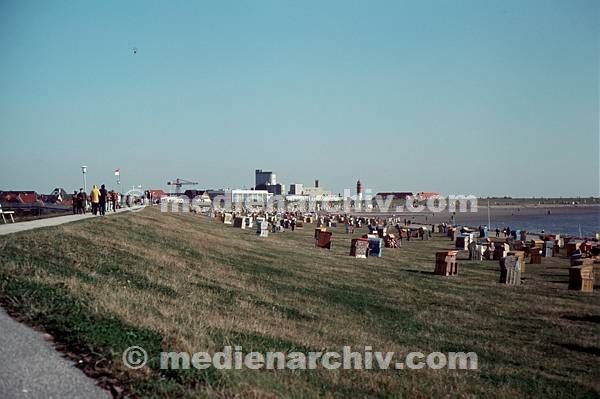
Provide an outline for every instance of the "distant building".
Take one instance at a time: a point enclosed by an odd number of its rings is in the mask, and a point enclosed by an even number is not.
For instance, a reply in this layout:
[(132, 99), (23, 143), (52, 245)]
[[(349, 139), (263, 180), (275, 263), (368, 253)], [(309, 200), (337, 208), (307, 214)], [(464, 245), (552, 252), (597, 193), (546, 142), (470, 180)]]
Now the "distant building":
[(202, 197), (209, 198), (209, 196), (206, 190), (201, 190), (189, 189), (184, 191), (183, 195), (187, 196), (190, 200), (195, 198), (196, 197)]
[(159, 200), (164, 197), (167, 197), (167, 193), (162, 190), (156, 189), (149, 189), (151, 190), (147, 190), (147, 196), (148, 196), (150, 200), (154, 202)]
[(184, 195), (189, 198), (191, 206), (202, 211), (204, 211), (211, 207), (212, 201), (209, 195), (207, 190), (199, 190), (189, 189), (184, 192)]
[(19, 204), (23, 204), (30, 205), (39, 202), (39, 203), (43, 202), (39, 199), (37, 192), (33, 191), (0, 191), (0, 202), (5, 203)]
[(290, 194), (286, 196), (286, 201), (291, 202), (298, 202), (302, 201), (306, 202), (310, 201), (311, 198), (307, 195), (294, 194)]
[(235, 189), (233, 190), (227, 190), (225, 193), (226, 202), (229, 202), (235, 209), (248, 208), (246, 209), (255, 208), (265, 208), (272, 194), (265, 190), (251, 190)]
[(398, 200), (405, 200), (409, 197), (410, 197), (414, 196), (412, 192), (380, 192), (375, 195), (385, 199), (389, 196), (393, 196), (393, 199)]
[(255, 186), (255, 190), (265, 190), (274, 195), (280, 195), (285, 194), (285, 185), (279, 184), (272, 185), (263, 184)]
[(290, 189), (288, 194), (291, 195), (302, 195), (303, 189), (303, 184), (296, 183), (294, 184), (290, 184)]
[(258, 189), (259, 186), (263, 186), (275, 185), (277, 184), (276, 179), (276, 175), (271, 171), (264, 171), (261, 169), (256, 169), (255, 172), (255, 187)]
[(311, 197), (313, 198), (321, 196), (325, 193), (323, 189), (319, 187), (304, 187), (302, 191), (302, 195), (306, 195)]
[(338, 194), (334, 194), (320, 186), (319, 180), (316, 178), (314, 187), (302, 187), (302, 192), (294, 194), (297, 196), (301, 195), (303, 196), (310, 197), (311, 200), (319, 201), (336, 202), (342, 201), (342, 197)]
[(433, 197), (439, 196), (439, 193), (435, 192), (420, 192), (416, 194), (415, 197), (418, 200), (426, 200)]
[(219, 189), (218, 190), (212, 189), (208, 189), (206, 190), (205, 190), (209, 197), (211, 201), (215, 201), (214, 200), (217, 196), (224, 197), (225, 197), (225, 190)]
[(255, 169), (255, 190), (265, 190), (274, 195), (285, 195), (285, 185), (276, 183), (276, 176), (273, 172), (269, 171), (264, 171), (260, 169)]
[(56, 188), (48, 195), (44, 195), (42, 194), (40, 199), (44, 202), (47, 203), (61, 203), (66, 200), (70, 200), (72, 196), (72, 194), (68, 194), (63, 188)]
[[(5, 210), (12, 210), (19, 214), (32, 214), (39, 215), (48, 212), (57, 212), (70, 211), (71, 205), (71, 195), (64, 193), (60, 195), (38, 195), (36, 191), (22, 190), (16, 191), (0, 191), (0, 203)], [(68, 198), (62, 198), (63, 195)]]
[(272, 194), (275, 195), (285, 195), (285, 185), (278, 183), (276, 184), (267, 186), (267, 191)]

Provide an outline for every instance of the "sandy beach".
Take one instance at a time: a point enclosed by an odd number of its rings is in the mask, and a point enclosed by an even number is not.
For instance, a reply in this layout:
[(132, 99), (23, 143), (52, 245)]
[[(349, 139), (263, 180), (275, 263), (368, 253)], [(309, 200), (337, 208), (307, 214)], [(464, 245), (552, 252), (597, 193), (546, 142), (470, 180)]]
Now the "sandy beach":
[[(513, 226), (517, 228), (526, 228), (537, 231), (545, 230), (547, 232), (561, 232), (565, 234), (578, 234), (579, 226), (582, 226), (582, 235), (592, 237), (600, 230), (600, 205), (568, 205), (540, 206), (528, 205), (530, 206), (489, 206), (489, 219), (492, 227)], [(406, 218), (413, 223), (421, 224), (442, 223), (452, 223), (452, 216), (454, 216), (454, 224), (473, 226), (488, 224), (488, 206), (479, 206), (476, 212), (459, 212), (453, 213), (446, 210), (437, 213), (429, 212), (362, 212), (357, 214), (366, 217), (388, 217), (395, 216), (402, 219)]]
[[(600, 205), (575, 205), (571, 206), (561, 205), (553, 205), (533, 206), (535, 205), (521, 206), (512, 205), (510, 206), (492, 206), (489, 207), (490, 215), (497, 217), (510, 216), (523, 216), (554, 215), (572, 215), (596, 213), (600, 218)], [(479, 206), (476, 211), (458, 212), (450, 212), (446, 210), (439, 212), (381, 212), (377, 211), (369, 212), (357, 212), (356, 215), (385, 216), (389, 216), (393, 215), (405, 217), (412, 220), (420, 221), (426, 217), (428, 222), (448, 222), (453, 214), (458, 218), (464, 221), (479, 219), (483, 217), (487, 218), (488, 210), (487, 204), (484, 206)]]

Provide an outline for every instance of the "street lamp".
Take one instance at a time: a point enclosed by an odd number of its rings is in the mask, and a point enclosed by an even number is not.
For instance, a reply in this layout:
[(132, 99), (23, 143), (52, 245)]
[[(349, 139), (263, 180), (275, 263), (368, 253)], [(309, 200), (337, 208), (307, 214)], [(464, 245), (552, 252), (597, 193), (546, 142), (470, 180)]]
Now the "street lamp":
[(84, 164), (81, 168), (83, 176), (84, 188), (84, 192), (88, 193), (87, 192), (87, 187), (86, 178), (87, 166), (85, 165)]

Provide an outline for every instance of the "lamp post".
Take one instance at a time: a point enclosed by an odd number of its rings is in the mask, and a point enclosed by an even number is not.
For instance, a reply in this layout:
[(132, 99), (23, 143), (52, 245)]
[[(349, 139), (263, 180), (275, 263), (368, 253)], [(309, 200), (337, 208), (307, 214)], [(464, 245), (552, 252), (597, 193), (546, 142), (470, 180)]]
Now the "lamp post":
[(84, 192), (87, 193), (87, 188), (86, 177), (87, 167), (88, 166), (85, 165), (81, 166), (81, 167), (83, 178), (84, 188)]

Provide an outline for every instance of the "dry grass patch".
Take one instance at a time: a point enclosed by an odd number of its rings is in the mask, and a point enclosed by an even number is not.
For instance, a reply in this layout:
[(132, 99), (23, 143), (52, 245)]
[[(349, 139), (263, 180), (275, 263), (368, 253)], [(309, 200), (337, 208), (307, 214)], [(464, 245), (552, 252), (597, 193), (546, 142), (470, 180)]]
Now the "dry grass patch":
[[(402, 249), (385, 249), (383, 258), (353, 259), (348, 256), (351, 237), (334, 228), (334, 245), (331, 251), (314, 249), (311, 224), (303, 230), (270, 235), (267, 239), (256, 237), (253, 231), (237, 229), (194, 215), (162, 214), (153, 208), (142, 212), (94, 219), (0, 238), (0, 299), (12, 312), (51, 331), (67, 344), (92, 351), (130, 392), (151, 396), (237, 395), (241, 397), (454, 396), (598, 396), (600, 387), (600, 322), (599, 292), (588, 295), (566, 291), (568, 260), (560, 258), (544, 259), (543, 266), (528, 265), (523, 287), (506, 287), (498, 284), (498, 263), (461, 261), (460, 275), (452, 279), (432, 275), (435, 251), (452, 245), (448, 239), (437, 234), (432, 241), (404, 241)], [(479, 354), (480, 371), (349, 371), (254, 371), (166, 372), (158, 369), (156, 359), (160, 350), (217, 351), (227, 345), (242, 345), (246, 351), (337, 350), (348, 344), (358, 349), (370, 344), (374, 350), (406, 353), (410, 351), (473, 351)], [(146, 344), (153, 358), (148, 369), (137, 372), (124, 369), (119, 356), (127, 346)]]

